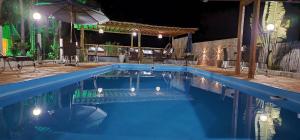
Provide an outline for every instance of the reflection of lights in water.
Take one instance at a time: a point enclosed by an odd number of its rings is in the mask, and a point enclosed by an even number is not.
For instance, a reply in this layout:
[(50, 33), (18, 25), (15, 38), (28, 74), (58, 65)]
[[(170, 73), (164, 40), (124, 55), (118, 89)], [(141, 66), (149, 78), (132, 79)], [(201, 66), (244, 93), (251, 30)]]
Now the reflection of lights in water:
[(133, 92), (128, 95), (132, 96), (136, 96), (136, 93)]
[(143, 71), (143, 74), (146, 75), (151, 75), (153, 73), (149, 72)]
[(298, 119), (300, 119), (300, 113), (298, 113), (297, 116)]
[(268, 117), (266, 114), (265, 114), (261, 114), (259, 118), (261, 122), (262, 121), (264, 122), (267, 121)]
[(103, 88), (98, 88), (97, 92), (98, 91), (97, 97), (104, 97), (104, 94), (101, 92), (103, 92)]
[(172, 78), (172, 76), (173, 75), (169, 74), (169, 78)]
[(98, 88), (98, 93), (102, 93), (103, 89), (104, 88)]
[(165, 75), (165, 73), (162, 73), (163, 78)]
[(155, 88), (158, 93), (160, 91), (160, 87), (156, 86), (158, 87)]
[(131, 92), (135, 92), (135, 88), (133, 86), (130, 90)]
[(203, 77), (201, 79), (201, 83), (204, 83), (206, 79)]
[(98, 92), (97, 97), (104, 97), (104, 94), (103, 93), (99, 93)]
[(32, 114), (35, 116), (39, 116), (42, 112), (42, 109), (38, 107), (36, 107), (32, 110)]
[(52, 115), (56, 112), (54, 110), (51, 110), (47, 111), (49, 115)]

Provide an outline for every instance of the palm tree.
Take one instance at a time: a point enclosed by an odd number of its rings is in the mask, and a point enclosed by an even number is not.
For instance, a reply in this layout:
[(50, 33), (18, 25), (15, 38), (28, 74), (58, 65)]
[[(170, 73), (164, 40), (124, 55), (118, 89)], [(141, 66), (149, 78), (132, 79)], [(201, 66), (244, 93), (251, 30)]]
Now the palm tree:
[[(269, 69), (272, 65), (272, 48), (275, 47), (278, 42), (280, 42), (284, 41), (287, 37), (287, 30), (290, 26), (290, 21), (289, 19), (285, 19), (285, 15), (286, 11), (284, 7), (284, 2), (267, 1), (265, 4), (262, 20), (262, 23), (260, 27), (260, 37), (258, 41), (258, 42), (263, 48), (263, 52), (264, 52), (261, 56), (261, 57), (266, 63)], [(267, 31), (267, 25), (272, 23), (275, 27), (274, 31), (270, 32)]]

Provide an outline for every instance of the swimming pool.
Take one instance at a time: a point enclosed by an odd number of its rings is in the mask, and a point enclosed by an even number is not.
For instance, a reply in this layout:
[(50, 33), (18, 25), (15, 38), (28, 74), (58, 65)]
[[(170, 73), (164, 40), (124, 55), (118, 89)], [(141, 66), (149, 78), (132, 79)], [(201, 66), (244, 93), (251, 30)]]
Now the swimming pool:
[(300, 98), (299, 94), (254, 83), (212, 73), (189, 67), (177, 66), (155, 65), (115, 64), (102, 67), (23, 82), (0, 86), (0, 139), (7, 140), (49, 140), (82, 140), (86, 139), (123, 140), (172, 140), (223, 139), (273, 139), (296, 140), (300, 139), (299, 129), (300, 125)]

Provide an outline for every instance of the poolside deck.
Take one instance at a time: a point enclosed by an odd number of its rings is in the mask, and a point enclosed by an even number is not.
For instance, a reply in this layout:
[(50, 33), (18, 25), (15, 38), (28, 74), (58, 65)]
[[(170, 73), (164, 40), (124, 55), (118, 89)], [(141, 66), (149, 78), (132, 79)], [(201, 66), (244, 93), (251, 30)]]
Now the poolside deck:
[(291, 91), (299, 92), (300, 94), (300, 79), (291, 78), (279, 76), (267, 76), (260, 74), (256, 74), (254, 79), (248, 79), (247, 71), (242, 72), (239, 76), (235, 75), (235, 73), (234, 69), (227, 69), (225, 70), (220, 68), (205, 66), (193, 66), (195, 67), (204, 70), (222, 74), (228, 76), (232, 76), (241, 79), (248, 80), (259, 83), (274, 87), (275, 87)]
[(0, 85), (10, 83), (29, 80), (53, 75), (61, 74), (75, 71), (82, 70), (95, 67), (102, 66), (110, 64), (111, 63), (84, 63), (77, 66), (66, 66), (59, 64), (45, 64), (37, 66), (35, 70), (32, 66), (23, 67), (22, 71), (12, 71), (8, 70), (1, 73), (0, 74)]
[[(37, 67), (35, 72), (33, 67), (24, 67), (22, 71), (21, 72), (13, 71), (7, 71), (0, 73), (0, 85), (22, 81), (24, 81), (42, 77), (65, 73), (96, 67), (111, 64), (109, 63), (83, 63), (76, 67), (72, 66), (67, 66), (56, 64), (48, 64), (42, 65)], [(291, 78), (276, 76), (272, 76), (268, 77), (263, 75), (257, 75), (256, 74), (255, 79), (251, 79), (251, 81), (259, 83), (288, 90), (298, 92), (300, 93), (300, 80)], [(229, 76), (233, 76), (242, 79), (249, 80), (246, 73), (243, 73), (239, 76), (234, 75), (234, 70), (230, 69), (226, 70), (214, 67), (200, 66), (194, 66), (194, 67), (205, 70), (222, 74)]]

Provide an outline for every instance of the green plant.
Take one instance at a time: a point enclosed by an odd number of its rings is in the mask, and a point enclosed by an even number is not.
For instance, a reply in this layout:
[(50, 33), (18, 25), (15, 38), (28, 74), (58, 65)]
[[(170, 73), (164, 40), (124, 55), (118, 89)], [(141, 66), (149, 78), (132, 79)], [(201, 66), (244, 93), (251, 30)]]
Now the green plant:
[[(272, 53), (272, 49), (278, 42), (282, 42), (286, 40), (287, 36), (287, 31), (290, 26), (291, 22), (290, 24), (291, 20), (285, 17), (286, 10), (283, 2), (275, 1), (266, 1), (265, 4), (262, 19), (262, 21), (259, 27), (259, 37), (257, 41), (257, 42), (263, 49), (261, 56), (261, 61), (265, 62), (267, 64), (268, 68), (271, 68), (273, 64)], [(274, 25), (274, 29), (273, 31), (269, 31), (268, 32), (267, 27), (270, 23)], [(250, 19), (251, 21), (249, 22), (252, 22), (252, 18)]]
[(58, 59), (59, 50), (59, 46), (56, 42), (54, 45), (53, 43), (50, 47), (50, 52), (48, 54), (49, 59), (53, 60)]
[(29, 49), (31, 50), (27, 51), (26, 56), (28, 56), (34, 59), (37, 57), (36, 50), (36, 48), (31, 48)]
[(117, 45), (119, 45), (119, 43), (113, 42), (108, 41), (110, 42), (105, 42), (105, 46), (106, 44), (105, 48), (106, 54), (109, 56), (117, 56), (118, 54), (118, 50)]

